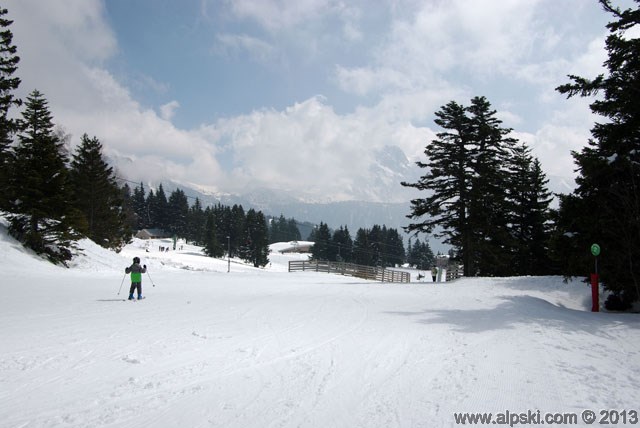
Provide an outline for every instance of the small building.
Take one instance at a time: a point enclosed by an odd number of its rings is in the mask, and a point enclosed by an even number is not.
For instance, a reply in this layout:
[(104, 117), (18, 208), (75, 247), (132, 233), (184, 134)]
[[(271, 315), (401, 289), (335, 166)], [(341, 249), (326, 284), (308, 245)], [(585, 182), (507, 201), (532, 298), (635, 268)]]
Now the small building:
[(171, 236), (169, 233), (161, 229), (142, 229), (136, 233), (135, 237), (141, 239), (159, 239), (170, 238)]
[(291, 246), (280, 250), (280, 253), (284, 254), (289, 253), (311, 253), (311, 247), (315, 244), (312, 242), (302, 242), (292, 241)]

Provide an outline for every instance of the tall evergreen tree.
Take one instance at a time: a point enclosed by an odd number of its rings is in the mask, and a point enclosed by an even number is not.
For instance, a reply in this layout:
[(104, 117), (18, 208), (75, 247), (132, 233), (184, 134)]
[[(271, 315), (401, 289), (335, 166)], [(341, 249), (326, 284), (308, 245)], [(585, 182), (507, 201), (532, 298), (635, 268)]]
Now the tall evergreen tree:
[(313, 231), (312, 239), (314, 243), (313, 247), (311, 249), (311, 258), (315, 260), (335, 260), (335, 256), (331, 257), (333, 252), (331, 248), (332, 244), (331, 239), (331, 233), (327, 224), (321, 222), (317, 229)]
[(270, 230), (269, 237), (270, 243), (282, 242), (286, 242), (291, 240), (288, 235), (288, 230), (287, 221), (282, 213), (277, 219), (274, 218), (270, 223)]
[(384, 243), (385, 263), (386, 268), (404, 264), (406, 259), (406, 254), (403, 241), (397, 229), (391, 228), (386, 230)]
[(205, 232), (204, 239), (204, 248), (203, 250), (206, 255), (210, 257), (220, 257), (224, 254), (224, 250), (220, 244), (216, 230), (216, 226), (215, 215), (212, 210), (209, 210), (206, 216)]
[(416, 239), (415, 243), (409, 245), (409, 249), (407, 257), (407, 260), (410, 265), (414, 266), (418, 269), (423, 270), (428, 270), (434, 265), (435, 261), (435, 257), (431, 248), (428, 242), (421, 243), (420, 239)]
[(356, 235), (353, 244), (353, 262), (357, 264), (370, 266), (375, 264), (375, 257), (373, 253), (370, 248), (369, 234), (367, 230), (363, 228), (359, 228), (356, 233)]
[(513, 157), (510, 167), (510, 185), (507, 190), (507, 198), (511, 204), (511, 213), (509, 219), (511, 234), (515, 243), (513, 250), (513, 273), (520, 275), (532, 275), (549, 274), (552, 270), (549, 254), (550, 226), (550, 213), (549, 206), (552, 200), (552, 195), (547, 188), (548, 181), (542, 170), (539, 160), (533, 157), (529, 148), (523, 144), (514, 148)]
[(365, 232), (369, 235), (368, 238), (369, 245), (368, 249), (370, 254), (370, 260), (369, 264), (376, 266), (384, 266), (386, 261), (386, 254), (384, 249), (385, 235), (386, 230), (385, 230), (379, 225), (373, 225), (371, 229), (365, 230)]
[(168, 201), (162, 184), (161, 183), (155, 193), (150, 190), (147, 200), (150, 222), (149, 227), (152, 227), (167, 230), (169, 225), (168, 220), (169, 216)]
[(137, 217), (134, 210), (133, 195), (130, 186), (125, 182), (120, 190), (123, 203), (124, 216), (125, 220), (126, 226), (130, 232), (137, 229)]
[(435, 113), (435, 123), (444, 130), (437, 134), (437, 139), (430, 142), (424, 152), (428, 161), (415, 163), (427, 171), (416, 183), (401, 182), (403, 186), (412, 187), (430, 194), (425, 198), (418, 198), (411, 201), (411, 213), (406, 217), (419, 221), (406, 227), (405, 231), (431, 234), (437, 226), (441, 230), (434, 235), (438, 238), (444, 238), (444, 242), (458, 249), (464, 265), (465, 276), (475, 275), (474, 256), (474, 243), (471, 225), (468, 220), (470, 200), (470, 188), (473, 176), (469, 162), (472, 139), (469, 120), (466, 110), (462, 105), (452, 101)]
[(254, 267), (259, 267), (264, 266), (269, 263), (268, 254), (269, 254), (268, 237), (268, 229), (266, 219), (261, 211), (257, 211), (250, 209), (247, 213), (245, 223), (245, 230), (244, 234), (246, 238), (243, 255), (243, 259), (248, 262), (252, 263)]
[[(234, 232), (232, 235), (232, 228), (234, 224), (233, 216), (231, 207), (223, 205), (219, 203), (212, 207), (207, 207), (206, 211), (213, 211), (216, 222), (216, 229), (220, 239), (224, 241), (224, 245), (225, 251), (229, 253), (232, 257), (236, 252), (235, 241), (231, 241), (232, 236), (236, 237)], [(239, 213), (242, 215), (241, 224), (244, 225), (244, 212)], [(238, 235), (242, 234), (242, 230), (238, 230)]]
[(199, 198), (196, 198), (195, 202), (189, 209), (187, 219), (188, 219), (187, 224), (188, 224), (186, 238), (189, 241), (198, 244), (200, 244), (205, 241), (203, 240), (205, 232), (204, 232), (206, 224), (206, 217)]
[(347, 226), (345, 225), (334, 231), (331, 241), (336, 248), (335, 261), (352, 262), (353, 241), (351, 237)]
[(290, 241), (298, 241), (302, 239), (301, 233), (297, 222), (294, 218), (291, 218), (287, 220), (287, 232), (289, 240)]
[(529, 271), (531, 275), (543, 275), (556, 273), (554, 265), (550, 258), (550, 248), (549, 250), (552, 221), (550, 205), (553, 199), (553, 195), (548, 188), (548, 180), (538, 159), (534, 159), (531, 171), (531, 207), (526, 222), (530, 228), (531, 234), (531, 238), (527, 248), (531, 255), (532, 264)]
[(109, 166), (103, 158), (102, 145), (96, 137), (90, 138), (85, 134), (81, 137), (81, 142), (72, 158), (69, 174), (69, 184), (73, 199), (73, 206), (80, 211), (83, 217), (83, 227), (79, 231), (98, 244), (107, 248), (120, 249), (129, 239), (131, 232), (127, 226), (121, 191), (117, 184), (113, 168)]
[(469, 189), (469, 212), (468, 225), (471, 229), (470, 233), (473, 237), (473, 248), (474, 266), (480, 275), (507, 275), (511, 273), (512, 258), (510, 250), (513, 246), (507, 223), (510, 208), (505, 200), (505, 190), (510, 186), (508, 168), (515, 140), (507, 136), (513, 130), (501, 127), (501, 121), (496, 118), (496, 112), (485, 97), (474, 97), (466, 110), (469, 115), (469, 140), (472, 144), (467, 162), (473, 174)]
[(187, 233), (187, 220), (189, 209), (187, 197), (182, 189), (176, 189), (170, 195), (167, 206), (167, 216), (166, 225), (168, 232), (177, 237), (184, 238)]
[(294, 218), (286, 219), (282, 214), (276, 219), (271, 219), (269, 234), (270, 243), (296, 241), (301, 240), (301, 235)]
[(244, 209), (241, 205), (236, 205), (232, 206), (229, 210), (229, 206), (224, 210), (228, 212), (226, 216), (228, 224), (225, 228), (230, 239), (230, 251), (232, 257), (239, 252), (246, 242), (245, 230), (246, 216)]
[[(436, 113), (436, 123), (445, 130), (437, 134), (438, 138), (427, 145), (425, 152), (429, 162), (417, 162), (418, 166), (427, 169), (427, 173), (416, 183), (402, 183), (403, 185), (427, 191), (427, 198), (413, 200), (411, 214), (407, 217), (420, 221), (409, 225), (406, 230), (412, 232), (432, 233), (438, 226), (441, 230), (434, 236), (444, 238), (444, 242), (451, 245), (464, 265), (464, 275), (509, 275), (514, 273), (514, 259), (519, 247), (512, 230), (513, 209), (546, 209), (543, 203), (546, 197), (543, 183), (536, 188), (541, 199), (535, 201), (543, 206), (531, 205), (515, 207), (509, 199), (508, 190), (512, 185), (513, 156), (517, 141), (509, 136), (511, 129), (503, 128), (489, 102), (483, 97), (474, 97), (467, 108), (452, 101)], [(531, 172), (527, 177), (531, 186), (535, 180)], [(545, 181), (539, 169), (539, 180)]]
[(13, 137), (18, 128), (16, 121), (9, 116), (9, 112), (11, 108), (20, 105), (20, 100), (14, 97), (13, 93), (18, 89), (20, 83), (20, 79), (14, 76), (20, 59), (16, 54), (17, 49), (13, 42), (13, 34), (9, 28), (13, 21), (9, 20), (5, 17), (8, 12), (7, 9), (0, 8), (0, 209), (9, 209), (10, 197), (7, 191), (8, 187), (8, 172), (11, 164), (10, 159), (12, 154), (10, 147), (13, 141)]
[(565, 266), (566, 272), (589, 271), (588, 250), (592, 243), (598, 243), (602, 249), (599, 265), (600, 273), (604, 286), (615, 293), (626, 303), (640, 300), (640, 216), (640, 97), (638, 91), (640, 87), (640, 40), (627, 31), (640, 25), (640, 0), (634, 0), (636, 7), (623, 10), (613, 6), (609, 0), (600, 0), (600, 5), (614, 18), (607, 26), (609, 34), (606, 40), (607, 59), (605, 63), (608, 72), (592, 79), (569, 75), (572, 82), (558, 87), (558, 91), (570, 97), (578, 95), (585, 97), (597, 94), (602, 95), (590, 105), (592, 112), (604, 118), (601, 123), (596, 123), (591, 131), (593, 137), (581, 151), (572, 153), (578, 169), (577, 186), (572, 196), (564, 197), (560, 207), (559, 225), (573, 227), (567, 230), (558, 230), (557, 235), (569, 238), (570, 242), (563, 238), (565, 248), (573, 250), (572, 256), (568, 258), (580, 265)]
[(135, 188), (132, 197), (132, 207), (135, 214), (136, 220), (136, 224), (135, 229), (140, 230), (149, 227), (150, 220), (147, 201), (146, 194), (142, 181), (139, 186)]
[(28, 97), (22, 116), (24, 127), (18, 135), (19, 140), (10, 170), (9, 187), (12, 203), (9, 208), (10, 214), (10, 231), (15, 237), (40, 254), (46, 254), (51, 261), (64, 263), (72, 257), (75, 246), (73, 240), (77, 238), (71, 227), (70, 218), (71, 197), (67, 181), (66, 159), (64, 155), (64, 148), (53, 130), (54, 126), (46, 98), (35, 89)]

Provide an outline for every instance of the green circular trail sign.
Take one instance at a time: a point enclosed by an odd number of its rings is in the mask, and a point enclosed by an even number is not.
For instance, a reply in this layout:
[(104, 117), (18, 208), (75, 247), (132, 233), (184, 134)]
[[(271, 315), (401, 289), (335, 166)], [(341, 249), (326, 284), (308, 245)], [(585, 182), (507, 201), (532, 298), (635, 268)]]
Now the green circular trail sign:
[(599, 245), (597, 244), (593, 244), (591, 247), (591, 251), (592, 255), (596, 257), (600, 255), (601, 249)]

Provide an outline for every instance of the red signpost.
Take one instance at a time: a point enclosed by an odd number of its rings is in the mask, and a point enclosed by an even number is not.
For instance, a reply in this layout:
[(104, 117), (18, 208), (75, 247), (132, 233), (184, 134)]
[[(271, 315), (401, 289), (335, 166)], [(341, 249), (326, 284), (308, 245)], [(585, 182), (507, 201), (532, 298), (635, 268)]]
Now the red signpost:
[(591, 252), (595, 259), (595, 273), (591, 274), (592, 301), (592, 312), (599, 312), (599, 281), (598, 272), (597, 259), (600, 254), (601, 250), (599, 244), (593, 244), (591, 247)]
[(594, 272), (591, 276), (592, 301), (592, 312), (599, 312), (599, 287), (598, 274)]

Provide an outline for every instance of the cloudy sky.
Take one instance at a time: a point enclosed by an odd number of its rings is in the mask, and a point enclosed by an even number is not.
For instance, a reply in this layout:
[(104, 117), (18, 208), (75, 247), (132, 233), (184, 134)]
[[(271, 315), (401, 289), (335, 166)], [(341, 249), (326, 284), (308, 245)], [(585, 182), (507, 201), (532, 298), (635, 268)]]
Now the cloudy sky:
[(435, 133), (434, 112), (452, 99), (466, 105), (474, 95), (486, 96), (518, 138), (529, 143), (550, 177), (572, 178), (574, 169), (570, 152), (584, 146), (595, 118), (589, 114), (588, 100), (567, 99), (553, 90), (571, 74), (593, 77), (603, 70), (607, 16), (594, 0), (107, 0), (9, 0), (5, 3), (20, 56), (21, 97), (35, 89), (44, 93), (56, 121), (76, 145), (84, 132), (101, 139), (106, 155), (118, 160), (119, 171), (133, 181), (148, 180), (194, 183), (224, 193), (264, 186), (295, 192), (304, 190), (350, 198), (339, 189), (361, 181), (377, 149), (397, 144), (412, 161), (423, 160), (423, 149)]

